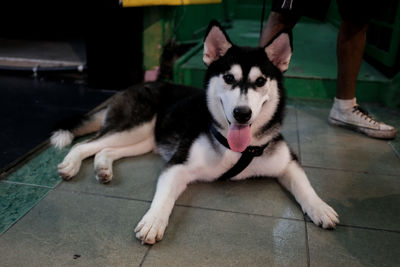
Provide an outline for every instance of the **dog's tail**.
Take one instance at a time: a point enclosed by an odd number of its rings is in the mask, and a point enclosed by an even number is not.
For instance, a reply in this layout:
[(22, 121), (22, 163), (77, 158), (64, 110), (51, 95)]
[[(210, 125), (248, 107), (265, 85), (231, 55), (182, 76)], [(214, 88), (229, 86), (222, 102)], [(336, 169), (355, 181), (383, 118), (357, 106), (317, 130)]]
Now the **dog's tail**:
[(98, 131), (100, 130), (106, 114), (107, 108), (103, 106), (83, 116), (70, 118), (60, 122), (56, 128), (57, 130), (53, 132), (50, 141), (53, 146), (59, 149), (63, 148), (71, 144), (75, 136), (76, 137), (81, 136)]

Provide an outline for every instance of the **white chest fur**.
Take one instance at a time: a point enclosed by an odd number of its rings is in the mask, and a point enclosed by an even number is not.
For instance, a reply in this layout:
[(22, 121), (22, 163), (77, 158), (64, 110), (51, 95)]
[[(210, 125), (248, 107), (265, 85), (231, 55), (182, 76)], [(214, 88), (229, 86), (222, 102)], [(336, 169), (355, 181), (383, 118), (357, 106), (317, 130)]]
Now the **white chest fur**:
[[(188, 182), (201, 181), (213, 181), (235, 165), (241, 156), (241, 153), (231, 151), (219, 144), (215, 146), (211, 144), (209, 138), (202, 134), (193, 144), (190, 150), (188, 160), (184, 165), (191, 174), (192, 179)], [(231, 179), (233, 180), (239, 180), (254, 176), (265, 176), (274, 177), (279, 176), (291, 159), (289, 149), (285, 142), (280, 142), (274, 149), (273, 151), (268, 151), (268, 147), (263, 155), (259, 157), (255, 157), (247, 168), (236, 176)]]

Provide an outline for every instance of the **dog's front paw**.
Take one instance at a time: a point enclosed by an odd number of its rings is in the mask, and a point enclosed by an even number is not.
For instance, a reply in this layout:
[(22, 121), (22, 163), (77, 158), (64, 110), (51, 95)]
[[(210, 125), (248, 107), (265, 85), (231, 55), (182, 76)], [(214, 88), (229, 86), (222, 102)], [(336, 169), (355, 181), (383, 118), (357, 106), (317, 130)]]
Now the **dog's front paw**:
[(58, 172), (61, 178), (65, 180), (69, 180), (78, 173), (79, 170), (81, 165), (81, 161), (82, 160), (71, 157), (66, 157), (63, 161), (63, 162), (58, 165)]
[(95, 174), (96, 179), (100, 182), (103, 183), (107, 183), (111, 181), (113, 176), (112, 163), (113, 163), (110, 157), (107, 155), (108, 151), (109, 150), (105, 149), (100, 152), (96, 154), (94, 162)]
[(95, 176), (98, 181), (104, 184), (107, 183), (109, 183), (112, 179), (113, 175), (112, 170), (111, 168), (103, 167), (96, 167), (95, 172)]
[(142, 241), (142, 244), (153, 244), (158, 241), (162, 239), (166, 228), (168, 224), (168, 219), (163, 216), (158, 215), (149, 211), (146, 214), (138, 224), (135, 230), (137, 238)]
[(313, 222), (315, 224), (325, 229), (333, 229), (339, 222), (339, 217), (335, 210), (319, 198), (318, 198), (311, 201), (310, 202), (306, 207), (303, 207), (303, 211), (308, 215)]

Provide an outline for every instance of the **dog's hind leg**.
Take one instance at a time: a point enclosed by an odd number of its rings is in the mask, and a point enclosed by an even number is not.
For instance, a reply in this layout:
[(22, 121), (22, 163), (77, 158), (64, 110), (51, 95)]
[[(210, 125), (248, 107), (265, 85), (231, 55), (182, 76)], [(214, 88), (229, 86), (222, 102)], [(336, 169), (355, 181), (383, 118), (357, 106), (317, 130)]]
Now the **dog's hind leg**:
[(91, 133), (95, 132), (101, 129), (102, 123), (107, 113), (107, 108), (103, 108), (90, 114), (88, 114), (79, 119), (73, 118), (64, 121), (60, 123), (59, 129), (53, 132), (50, 141), (53, 146), (59, 149), (63, 148), (68, 145), (70, 145), (75, 137), (82, 136)]
[(58, 171), (62, 179), (68, 180), (75, 176), (79, 170), (82, 160), (95, 154), (107, 147), (117, 147), (128, 146), (139, 143), (154, 135), (155, 117), (149, 122), (148, 122), (129, 130), (120, 132), (106, 134), (100, 137), (96, 137), (91, 141), (80, 143), (74, 146), (66, 156), (61, 164), (58, 165)]
[(152, 136), (136, 144), (124, 147), (108, 147), (103, 149), (96, 154), (94, 162), (95, 172), (95, 176), (98, 181), (102, 183), (107, 183), (111, 181), (113, 175), (112, 166), (114, 161), (125, 157), (136, 156), (150, 152), (155, 148), (155, 141), (153, 136)]

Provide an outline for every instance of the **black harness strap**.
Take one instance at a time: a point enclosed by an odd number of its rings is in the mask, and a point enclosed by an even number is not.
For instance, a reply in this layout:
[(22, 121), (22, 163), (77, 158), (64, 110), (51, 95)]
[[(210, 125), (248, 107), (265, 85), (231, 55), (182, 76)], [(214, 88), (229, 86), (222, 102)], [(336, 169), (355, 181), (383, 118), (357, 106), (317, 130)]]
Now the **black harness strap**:
[(220, 176), (220, 177), (217, 179), (222, 181), (227, 180), (239, 174), (240, 173), (250, 164), (254, 157), (253, 156), (249, 154), (243, 153), (236, 164), (230, 169)]
[[(267, 142), (267, 143), (261, 146), (248, 146), (242, 153), (242, 155), (234, 166), (219, 177), (218, 180), (226, 180), (231, 178), (239, 174), (240, 173), (250, 164), (254, 157), (257, 157), (262, 155), (264, 150), (269, 144), (271, 142)], [(213, 125), (211, 125), (210, 130), (214, 137), (224, 146), (229, 149), (230, 149), (227, 139), (219, 132), (217, 131)]]

